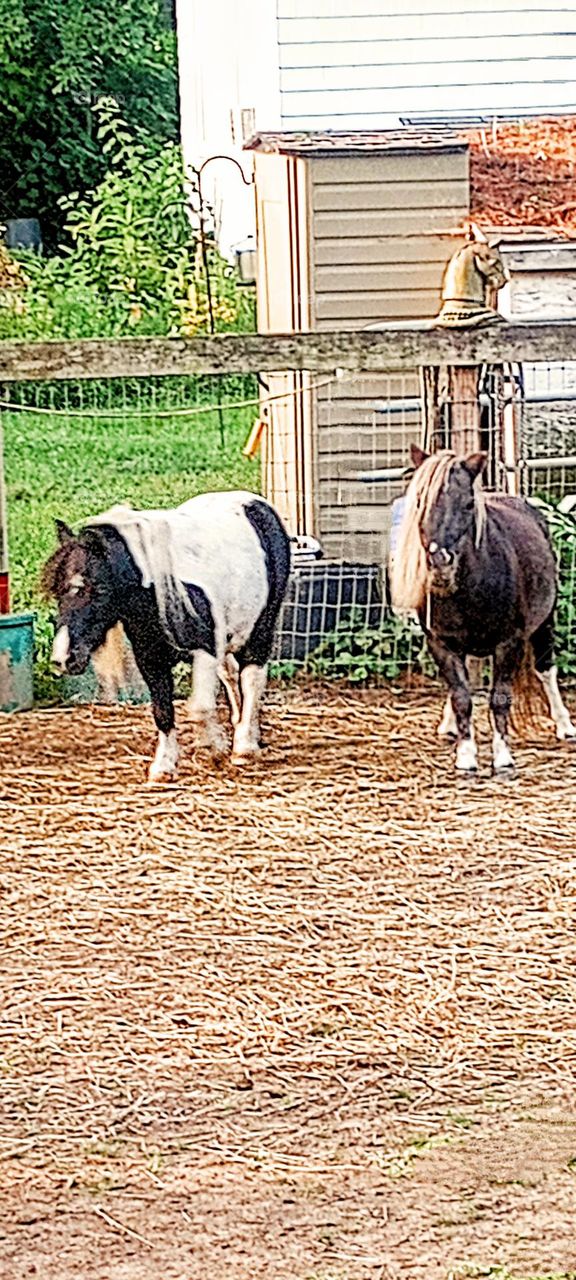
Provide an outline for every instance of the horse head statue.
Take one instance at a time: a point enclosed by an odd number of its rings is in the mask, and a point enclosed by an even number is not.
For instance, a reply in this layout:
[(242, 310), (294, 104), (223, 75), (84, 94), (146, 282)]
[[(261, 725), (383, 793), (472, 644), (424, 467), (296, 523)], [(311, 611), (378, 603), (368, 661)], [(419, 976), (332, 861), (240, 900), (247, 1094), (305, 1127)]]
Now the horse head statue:
[(442, 295), (442, 305), (436, 323), (446, 327), (466, 327), (484, 325), (496, 322), (501, 318), (491, 302), (491, 296), (507, 282), (509, 275), (496, 245), (490, 245), (476, 225), (469, 223), (467, 243), (455, 252), (447, 266), (443, 280)]

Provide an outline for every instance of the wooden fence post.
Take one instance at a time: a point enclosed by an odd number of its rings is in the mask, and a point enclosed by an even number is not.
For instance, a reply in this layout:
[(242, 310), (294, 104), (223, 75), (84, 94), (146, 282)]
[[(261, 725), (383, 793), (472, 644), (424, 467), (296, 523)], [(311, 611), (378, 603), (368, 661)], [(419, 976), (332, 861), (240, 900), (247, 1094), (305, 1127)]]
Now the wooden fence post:
[(478, 395), (479, 385), (479, 366), (424, 366), (420, 371), (423, 423), (423, 446), (432, 453), (435, 449), (452, 448), (456, 454), (467, 454), (479, 451), (481, 447), (481, 413)]
[(457, 455), (464, 455), (479, 452), (481, 447), (479, 389), (480, 369), (476, 366), (459, 366), (450, 368), (449, 373), (450, 397), (450, 446)]

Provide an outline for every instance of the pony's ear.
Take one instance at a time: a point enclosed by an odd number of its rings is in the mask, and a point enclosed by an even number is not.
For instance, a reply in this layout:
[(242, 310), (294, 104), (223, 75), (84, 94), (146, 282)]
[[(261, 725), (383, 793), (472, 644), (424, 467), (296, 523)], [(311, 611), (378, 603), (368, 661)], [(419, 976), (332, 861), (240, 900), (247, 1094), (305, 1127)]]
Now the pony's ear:
[(469, 241), (486, 244), (487, 242), (487, 238), (483, 231), (473, 221), (469, 221), (467, 227), (467, 237)]
[(430, 455), (419, 447), (419, 446), (413, 443), (410, 448), (411, 459), (415, 469), (417, 469), (427, 460)]
[(482, 452), (478, 452), (467, 457), (463, 462), (464, 467), (471, 477), (473, 481), (483, 472), (486, 466), (488, 458), (487, 454)]
[(63, 521), (57, 518), (56, 517), (55, 522), (58, 539), (61, 545), (64, 545), (75, 538), (75, 535), (72, 529)]

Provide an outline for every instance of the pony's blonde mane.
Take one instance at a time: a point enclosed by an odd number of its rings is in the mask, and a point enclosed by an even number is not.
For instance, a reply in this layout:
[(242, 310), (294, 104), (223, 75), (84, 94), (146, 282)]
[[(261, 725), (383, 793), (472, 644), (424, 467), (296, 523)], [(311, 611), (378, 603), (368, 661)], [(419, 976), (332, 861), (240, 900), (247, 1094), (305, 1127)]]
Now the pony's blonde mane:
[[(399, 532), (397, 545), (392, 562), (390, 580), (393, 606), (400, 610), (417, 610), (423, 607), (428, 590), (429, 574), (425, 550), (422, 543), (420, 529), (421, 523), (427, 519), (436, 503), (441, 492), (448, 484), (451, 471), (458, 457), (451, 451), (443, 450), (427, 458), (416, 471), (407, 490), (405, 508)], [(475, 504), (475, 546), (479, 545), (483, 531), (485, 519), (485, 503), (482, 489), (475, 484), (474, 488)]]
[(121, 623), (118, 623), (108, 631), (103, 645), (92, 653), (92, 665), (98, 681), (99, 691), (105, 702), (111, 703), (117, 701), (119, 691), (126, 684), (127, 676), (127, 654), (124, 629)]

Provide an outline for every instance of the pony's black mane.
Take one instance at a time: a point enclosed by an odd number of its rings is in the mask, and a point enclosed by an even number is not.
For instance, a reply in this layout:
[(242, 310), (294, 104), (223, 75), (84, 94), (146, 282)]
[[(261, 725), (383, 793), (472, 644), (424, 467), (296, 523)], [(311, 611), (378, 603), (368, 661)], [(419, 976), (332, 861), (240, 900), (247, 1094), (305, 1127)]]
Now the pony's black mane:
[(45, 599), (56, 598), (64, 592), (67, 578), (76, 571), (83, 572), (86, 566), (87, 555), (91, 553), (105, 555), (106, 543), (101, 530), (82, 529), (78, 535), (63, 542), (46, 562), (41, 572), (40, 581), (40, 591)]
[(40, 579), (40, 590), (45, 599), (57, 597), (61, 594), (72, 553), (76, 548), (76, 543), (70, 542), (59, 546), (46, 562), (43, 567)]

